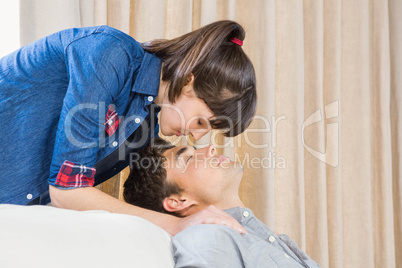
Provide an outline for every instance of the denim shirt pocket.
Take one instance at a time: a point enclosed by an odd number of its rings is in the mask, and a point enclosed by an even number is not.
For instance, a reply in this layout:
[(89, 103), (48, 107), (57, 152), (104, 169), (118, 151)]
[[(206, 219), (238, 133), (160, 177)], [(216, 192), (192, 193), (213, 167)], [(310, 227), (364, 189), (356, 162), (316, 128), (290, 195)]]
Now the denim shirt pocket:
[(120, 119), (113, 105), (110, 105), (106, 114), (105, 119), (104, 126), (105, 124), (105, 130), (108, 135), (111, 136), (115, 133), (119, 125), (120, 121)]

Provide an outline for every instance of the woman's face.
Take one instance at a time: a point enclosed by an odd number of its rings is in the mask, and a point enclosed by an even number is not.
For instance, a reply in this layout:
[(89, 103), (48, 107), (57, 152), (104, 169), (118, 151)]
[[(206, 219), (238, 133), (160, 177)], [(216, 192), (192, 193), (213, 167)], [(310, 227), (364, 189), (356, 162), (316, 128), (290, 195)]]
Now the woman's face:
[(193, 88), (193, 81), (190, 81), (183, 89), (181, 94), (174, 104), (170, 103), (165, 95), (164, 103), (161, 105), (160, 124), (160, 128), (163, 135), (167, 136), (171, 136), (175, 135), (179, 136), (184, 135), (193, 135), (194, 140), (198, 140), (212, 129), (208, 121), (213, 119), (213, 114), (203, 100), (199, 99), (196, 95)]

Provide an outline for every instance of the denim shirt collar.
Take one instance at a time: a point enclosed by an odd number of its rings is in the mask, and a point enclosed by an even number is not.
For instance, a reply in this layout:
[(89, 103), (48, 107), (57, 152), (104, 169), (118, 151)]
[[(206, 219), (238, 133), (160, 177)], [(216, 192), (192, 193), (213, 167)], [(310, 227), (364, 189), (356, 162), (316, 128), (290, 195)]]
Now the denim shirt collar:
[(144, 50), (144, 56), (140, 67), (138, 73), (137, 78), (132, 88), (132, 91), (143, 94), (151, 95), (156, 96), (158, 95), (160, 79), (162, 60), (153, 54), (152, 54)]

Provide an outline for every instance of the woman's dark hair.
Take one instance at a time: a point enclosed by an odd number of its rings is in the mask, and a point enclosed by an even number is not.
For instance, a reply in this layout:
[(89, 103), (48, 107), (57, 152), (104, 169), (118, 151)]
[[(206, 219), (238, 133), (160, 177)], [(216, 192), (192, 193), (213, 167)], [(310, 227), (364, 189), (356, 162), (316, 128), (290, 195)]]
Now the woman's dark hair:
[(166, 170), (164, 167), (164, 162), (166, 159), (163, 155), (164, 152), (169, 149), (175, 147), (168, 142), (160, 138), (155, 138), (142, 150), (137, 154), (135, 155), (136, 157), (131, 164), (131, 168), (130, 173), (124, 185), (124, 190), (123, 195), (126, 202), (140, 207), (164, 213), (168, 213), (178, 216), (177, 214), (166, 211), (163, 207), (163, 202), (164, 198), (174, 194), (179, 194), (182, 190), (176, 183), (168, 181), (166, 178)]
[(224, 136), (235, 136), (243, 132), (249, 125), (255, 113), (257, 100), (255, 72), (252, 63), (244, 52), (241, 46), (231, 41), (233, 37), (244, 41), (245, 32), (241, 25), (233, 21), (224, 20), (215, 22), (189, 33), (171, 40), (155, 40), (141, 44), (143, 49), (156, 55), (163, 60), (162, 75), (162, 80), (169, 82), (168, 98), (170, 102), (174, 103), (181, 93), (182, 89), (187, 83), (192, 73), (194, 77), (194, 90), (198, 98), (204, 101), (216, 118), (210, 121), (212, 128), (224, 130)]

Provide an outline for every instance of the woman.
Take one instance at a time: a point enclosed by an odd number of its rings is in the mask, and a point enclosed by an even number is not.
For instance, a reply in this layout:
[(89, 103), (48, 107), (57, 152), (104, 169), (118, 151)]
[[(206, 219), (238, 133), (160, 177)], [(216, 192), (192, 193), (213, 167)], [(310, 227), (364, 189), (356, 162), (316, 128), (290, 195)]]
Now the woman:
[(255, 113), (256, 101), (255, 77), (253, 66), (241, 48), (245, 33), (240, 25), (231, 21), (219, 21), (172, 40), (157, 40), (140, 44), (128, 35), (107, 26), (71, 29), (53, 34), (22, 48), (0, 60), (0, 118), (3, 125), (0, 131), (1, 148), (0, 165), (2, 172), (0, 182), (0, 203), (32, 204), (49, 202), (49, 193), (54, 206), (80, 210), (99, 209), (142, 216), (173, 234), (189, 225), (201, 222), (218, 222), (225, 218), (226, 223), (233, 227), (239, 227), (222, 212), (211, 208), (200, 215), (186, 220), (168, 218), (121, 202), (91, 187), (111, 177), (128, 165), (131, 153), (147, 144), (158, 131), (156, 116), (160, 109), (160, 128), (163, 135), (191, 135), (197, 140), (212, 128), (226, 130), (225, 135), (234, 136), (244, 131)]

